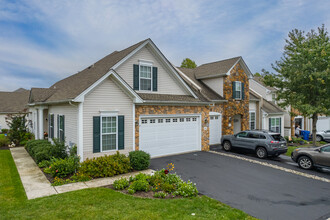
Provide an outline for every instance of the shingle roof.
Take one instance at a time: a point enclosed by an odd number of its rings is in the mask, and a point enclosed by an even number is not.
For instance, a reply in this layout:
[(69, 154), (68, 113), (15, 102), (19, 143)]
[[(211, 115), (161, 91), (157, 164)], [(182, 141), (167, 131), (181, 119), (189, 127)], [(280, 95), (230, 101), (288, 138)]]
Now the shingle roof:
[(214, 76), (221, 76), (226, 74), (241, 57), (235, 57), (233, 58), (232, 58), (215, 62), (203, 64), (195, 68), (194, 72), (197, 79)]
[(263, 102), (262, 106), (261, 108), (268, 113), (284, 113), (284, 110), (282, 109), (274, 103), (272, 102), (270, 102), (264, 99)]
[(14, 92), (0, 92), (0, 113), (15, 113), (24, 112), (27, 108), (27, 107), (30, 91), (28, 90), (24, 91)]
[(29, 103), (43, 102), (45, 101), (52, 95), (56, 92), (56, 89), (46, 88), (31, 88)]
[(202, 89), (199, 91), (193, 84), (183, 77), (183, 78), (188, 85), (192, 88), (193, 88), (195, 93), (200, 96), (201, 99), (205, 99), (205, 101), (218, 100), (225, 100), (224, 98), (215, 92), (206, 85), (200, 80), (196, 79), (195, 74), (195, 69), (191, 69), (178, 67), (177, 68), (187, 76), (191, 80)]
[[(146, 39), (125, 49), (121, 51), (115, 51), (98, 61), (94, 64), (88, 67), (82, 71), (57, 82), (49, 88), (47, 94), (51, 94), (47, 99), (43, 100), (48, 102), (59, 101), (63, 101), (72, 99), (76, 97), (98, 80), (107, 73), (110, 69), (112, 67), (121, 60), (149, 39)], [(46, 92), (47, 88), (42, 91)]]
[(263, 81), (263, 77), (254, 76), (253, 79), (254, 80), (268, 89), (272, 91), (276, 91), (276, 89), (272, 87), (265, 85), (265, 83)]

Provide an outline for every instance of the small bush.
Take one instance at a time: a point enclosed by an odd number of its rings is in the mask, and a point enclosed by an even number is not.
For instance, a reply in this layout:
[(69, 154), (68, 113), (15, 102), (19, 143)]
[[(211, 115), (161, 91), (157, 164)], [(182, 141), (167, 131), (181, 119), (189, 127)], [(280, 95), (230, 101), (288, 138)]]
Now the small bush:
[(4, 137), (0, 137), (0, 147), (7, 146), (10, 144), (10, 141), (7, 137), (3, 136)]
[(134, 170), (144, 170), (148, 168), (150, 164), (150, 154), (147, 153), (143, 151), (133, 151), (129, 153), (129, 157), (131, 165)]
[(44, 160), (38, 163), (38, 167), (43, 168), (49, 167), (51, 165), (51, 161), (47, 160)]
[(165, 198), (168, 194), (164, 192), (160, 191), (161, 192), (155, 192), (154, 195), (155, 198)]
[(108, 155), (96, 158), (90, 159), (86, 159), (83, 163), (82, 161), (81, 166), (79, 169), (80, 172), (85, 174), (94, 178), (101, 177), (109, 177), (120, 174), (127, 173), (131, 171), (131, 167), (130, 165), (129, 158), (124, 155), (118, 152), (114, 155)]
[(75, 181), (76, 182), (81, 182), (88, 181), (92, 179), (91, 177), (85, 174), (78, 172), (74, 174), (71, 178), (71, 180)]
[(57, 177), (55, 177), (52, 184), (50, 185), (55, 186), (57, 186), (66, 184), (76, 182), (69, 179), (64, 179)]
[(53, 139), (54, 144), (52, 146), (52, 151), (51, 153), (53, 157), (58, 158), (66, 158), (68, 156), (66, 152), (66, 147), (64, 142), (60, 141), (57, 139)]
[(176, 186), (173, 184), (168, 183), (164, 183), (161, 185), (161, 189), (166, 192), (170, 193), (175, 191), (176, 190)]
[(7, 129), (1, 129), (1, 133), (7, 134), (9, 130)]
[(114, 189), (118, 190), (122, 190), (128, 187), (129, 186), (129, 182), (126, 178), (122, 178), (118, 180), (117, 180), (114, 181), (113, 185)]
[(149, 190), (149, 185), (148, 181), (144, 180), (138, 180), (133, 182), (132, 182), (129, 187), (128, 189), (132, 189), (136, 192), (137, 191), (143, 191), (148, 192)]
[(79, 159), (78, 159), (75, 157), (68, 157), (70, 158), (60, 159), (56, 159), (51, 163), (49, 167), (44, 169), (44, 172), (51, 174), (54, 177), (65, 177), (71, 174), (72, 174), (78, 169), (79, 165)]
[(188, 181), (189, 182), (183, 182), (179, 184), (178, 189), (172, 194), (175, 195), (175, 196), (178, 195), (185, 197), (193, 197), (198, 195), (198, 191), (196, 187), (192, 182)]

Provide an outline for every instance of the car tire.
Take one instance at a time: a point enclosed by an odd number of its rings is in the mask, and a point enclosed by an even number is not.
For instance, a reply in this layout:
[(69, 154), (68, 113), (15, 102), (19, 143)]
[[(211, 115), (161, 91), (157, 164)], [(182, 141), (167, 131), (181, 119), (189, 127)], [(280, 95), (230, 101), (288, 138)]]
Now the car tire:
[(231, 143), (229, 141), (225, 141), (223, 144), (223, 149), (226, 151), (231, 151), (232, 147)]
[(323, 140), (322, 136), (318, 135), (316, 137), (316, 141), (319, 142)]
[(309, 157), (305, 156), (302, 156), (298, 158), (298, 161), (297, 161), (300, 168), (308, 170), (312, 169), (313, 165), (313, 163), (311, 159)]
[(256, 150), (256, 154), (258, 158), (263, 159), (267, 157), (267, 150), (263, 147), (258, 147)]

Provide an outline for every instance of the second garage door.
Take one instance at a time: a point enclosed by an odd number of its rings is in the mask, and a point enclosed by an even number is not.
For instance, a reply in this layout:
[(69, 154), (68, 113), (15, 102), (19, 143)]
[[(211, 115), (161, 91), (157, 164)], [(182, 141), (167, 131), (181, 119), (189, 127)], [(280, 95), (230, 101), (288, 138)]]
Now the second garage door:
[(163, 156), (167, 155), (187, 152), (201, 150), (201, 127), (200, 116), (187, 116), (165, 117), (140, 117), (139, 140), (139, 149), (148, 152), (152, 157)]

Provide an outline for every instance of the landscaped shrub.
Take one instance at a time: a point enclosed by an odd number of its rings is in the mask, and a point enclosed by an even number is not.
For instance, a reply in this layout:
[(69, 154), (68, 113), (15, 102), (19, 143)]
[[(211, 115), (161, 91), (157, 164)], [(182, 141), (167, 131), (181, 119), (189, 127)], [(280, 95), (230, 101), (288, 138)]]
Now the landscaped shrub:
[(118, 180), (117, 180), (114, 181), (113, 185), (114, 189), (118, 190), (122, 190), (128, 187), (129, 186), (129, 182), (126, 178), (122, 178)]
[(150, 164), (150, 154), (147, 153), (143, 151), (133, 151), (129, 153), (129, 157), (131, 165), (134, 170), (144, 170), (148, 168)]
[(92, 177), (109, 177), (120, 174), (127, 173), (132, 170), (131, 169), (129, 158), (124, 155), (117, 152), (116, 154), (112, 155), (108, 155), (96, 158), (90, 159), (86, 159), (83, 163), (82, 161), (81, 166), (79, 169), (80, 172)]
[(165, 198), (168, 194), (164, 192), (160, 191), (162, 192), (155, 192), (154, 195), (155, 198)]
[(128, 189), (135, 192), (139, 191), (143, 191), (148, 192), (150, 190), (148, 181), (146, 180), (140, 179), (142, 180), (137, 180), (133, 182), (130, 184)]
[(51, 174), (54, 177), (65, 177), (71, 174), (72, 174), (78, 169), (79, 165), (79, 158), (75, 157), (67, 157), (69, 158), (61, 159), (56, 159), (51, 163), (49, 167), (44, 169), (44, 172), (47, 173)]
[(179, 195), (185, 197), (191, 197), (196, 196), (198, 195), (198, 191), (196, 187), (192, 182), (188, 181), (189, 182), (181, 182), (178, 187), (178, 189), (172, 194), (175, 195)]
[(51, 153), (53, 157), (58, 158), (66, 158), (68, 156), (66, 152), (66, 148), (65, 143), (61, 141), (58, 139), (53, 139), (54, 144), (52, 146), (52, 151)]
[(7, 146), (11, 143), (10, 142), (8, 138), (6, 136), (2, 135), (0, 137), (0, 147)]
[(19, 115), (15, 114), (8, 114), (6, 118), (6, 122), (10, 128), (8, 132), (9, 136), (10, 142), (14, 142), (16, 145), (20, 143), (21, 141), (25, 140), (24, 138), (27, 132), (27, 124), (26, 115), (24, 114)]
[(5, 133), (4, 134), (8, 133), (9, 130), (7, 129), (1, 129), (1, 133)]

